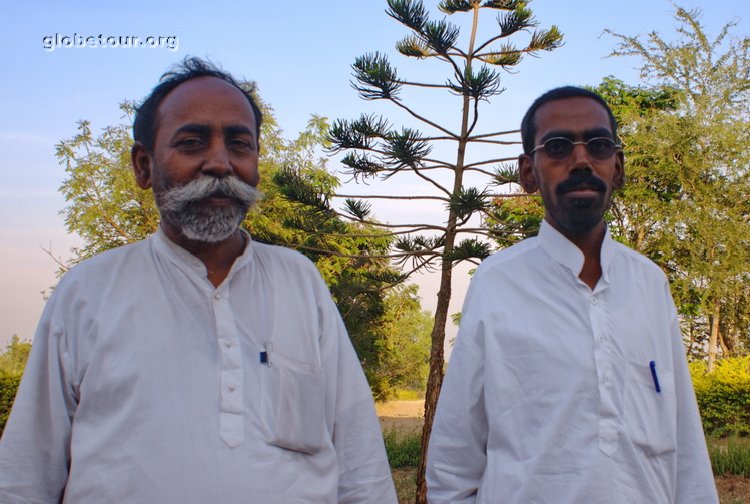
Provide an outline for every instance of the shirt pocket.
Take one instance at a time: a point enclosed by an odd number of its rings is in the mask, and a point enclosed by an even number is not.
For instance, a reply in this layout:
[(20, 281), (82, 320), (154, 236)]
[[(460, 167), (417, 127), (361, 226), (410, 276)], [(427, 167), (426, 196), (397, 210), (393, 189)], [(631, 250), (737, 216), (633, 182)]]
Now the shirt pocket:
[(676, 448), (676, 402), (673, 373), (656, 369), (660, 392), (656, 391), (656, 385), (649, 365), (630, 362), (628, 366), (628, 372), (625, 395), (625, 426), (632, 442), (649, 456), (659, 456), (674, 452)]
[(271, 445), (308, 454), (315, 454), (324, 447), (326, 429), (324, 379), (321, 367), (293, 359), (275, 353), (269, 356), (269, 365), (264, 367), (262, 375), (262, 399), (261, 411), (266, 440)]

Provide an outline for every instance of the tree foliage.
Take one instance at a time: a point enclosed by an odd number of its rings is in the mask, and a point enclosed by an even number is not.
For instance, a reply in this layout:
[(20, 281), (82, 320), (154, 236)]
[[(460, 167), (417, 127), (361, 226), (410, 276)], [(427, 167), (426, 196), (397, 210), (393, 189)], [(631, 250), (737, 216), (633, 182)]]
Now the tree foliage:
[(388, 292), (386, 299), (386, 310), (381, 329), (384, 335), (375, 342), (379, 355), (379, 367), (371, 374), (370, 383), (378, 384), (372, 390), (380, 390), (380, 395), (375, 399), (384, 399), (390, 397), (400, 390), (411, 390), (423, 393), (426, 387), (429, 365), (430, 335), (434, 317), (422, 309), (417, 294), (417, 286), (412, 284), (397, 287)]
[(4, 351), (0, 353), (0, 375), (9, 376), (21, 376), (24, 370), (31, 348), (31, 343), (27, 341), (21, 341), (18, 336), (14, 334), (8, 342)]
[(1, 435), (7, 421), (31, 348), (31, 344), (26, 341), (21, 341), (17, 335), (13, 335), (9, 341), (4, 351), (0, 352), (0, 435)]
[(726, 23), (715, 38), (709, 37), (700, 22), (700, 11), (676, 7), (675, 15), (678, 25), (675, 40), (668, 41), (654, 31), (644, 39), (608, 32), (619, 41), (613, 56), (635, 56), (641, 63), (641, 77), (651, 88), (631, 88), (613, 80), (606, 81), (599, 89), (609, 99), (620, 118), (627, 162), (628, 188), (616, 196), (613, 211), (617, 229), (624, 241), (651, 257), (668, 272), (692, 350), (699, 353), (707, 345), (710, 368), (720, 347), (725, 355), (746, 350), (750, 314), (748, 310), (750, 263), (750, 186), (748, 182), (750, 127), (750, 38), (739, 39), (731, 37), (735, 22)]
[[(386, 54), (377, 50), (354, 59), (352, 85), (363, 100), (388, 103), (415, 124), (399, 126), (382, 116), (365, 113), (354, 119), (335, 120), (329, 132), (332, 153), (339, 154), (345, 173), (357, 182), (386, 181), (398, 177), (411, 183), (408, 193), (397, 194), (337, 195), (347, 199), (343, 210), (335, 210), (331, 202), (336, 193), (315, 192), (296, 178), (287, 178), (288, 196), (326, 215), (333, 215), (379, 228), (394, 238), (392, 257), (407, 275), (420, 270), (437, 270), (441, 277), (431, 341), (430, 373), (427, 386), (422, 447), (426, 453), (435, 407), (443, 376), (445, 328), (448, 317), (453, 266), (462, 261), (477, 263), (491, 254), (493, 234), (480, 224), (493, 210), (492, 200), (503, 196), (498, 187), (514, 182), (509, 164), (514, 158), (496, 158), (473, 161), (468, 150), (479, 145), (496, 147), (516, 143), (507, 137), (517, 131), (479, 131), (480, 105), (502, 93), (502, 71), (512, 71), (526, 57), (561, 46), (562, 36), (556, 27), (541, 30), (524, 0), (444, 0), (438, 3), (439, 10), (446, 15), (467, 14), (467, 32), (462, 39), (461, 27), (447, 20), (432, 18), (422, 0), (388, 0), (386, 14), (407, 28), (409, 34), (396, 44), (396, 51), (405, 57), (434, 62), (433, 66), (445, 69), (443, 80), (412, 80), (402, 76)], [(382, 223), (371, 218), (367, 206), (356, 203), (358, 199), (432, 202), (436, 208), (434, 221)], [(431, 92), (452, 95), (459, 104), (456, 116), (445, 120), (434, 110), (422, 110), (409, 99), (416, 93), (421, 96)], [(483, 12), (496, 15), (494, 26), (485, 40), (479, 40), (479, 17)], [(423, 455), (418, 474), (418, 503), (425, 500)]]

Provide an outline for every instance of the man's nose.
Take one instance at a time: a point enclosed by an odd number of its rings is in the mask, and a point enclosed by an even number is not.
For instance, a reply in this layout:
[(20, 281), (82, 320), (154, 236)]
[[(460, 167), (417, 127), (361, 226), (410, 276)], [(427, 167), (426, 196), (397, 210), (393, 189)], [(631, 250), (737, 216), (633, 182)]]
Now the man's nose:
[(573, 150), (571, 154), (571, 158), (573, 162), (573, 169), (585, 169), (592, 170), (591, 161), (586, 144), (580, 143), (573, 146)]
[(231, 163), (230, 154), (223, 142), (214, 142), (211, 147), (207, 152), (207, 156), (202, 166), (202, 173), (218, 177), (222, 177), (230, 175), (233, 171), (233, 167)]

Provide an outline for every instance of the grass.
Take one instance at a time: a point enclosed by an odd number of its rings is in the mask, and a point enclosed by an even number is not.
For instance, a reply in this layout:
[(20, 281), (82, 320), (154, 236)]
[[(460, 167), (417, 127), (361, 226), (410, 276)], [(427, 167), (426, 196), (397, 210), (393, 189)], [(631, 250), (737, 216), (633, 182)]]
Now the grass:
[(746, 438), (732, 438), (724, 439), (708, 438), (708, 447), (714, 474), (718, 476), (732, 475), (750, 478), (750, 439)]

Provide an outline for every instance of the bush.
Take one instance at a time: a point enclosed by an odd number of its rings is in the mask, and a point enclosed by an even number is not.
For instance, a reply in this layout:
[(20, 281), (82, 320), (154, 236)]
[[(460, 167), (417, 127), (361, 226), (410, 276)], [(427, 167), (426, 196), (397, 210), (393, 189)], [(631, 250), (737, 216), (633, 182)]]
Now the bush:
[(21, 379), (21, 375), (8, 375), (0, 373), (0, 435), (1, 435), (7, 421), (16, 393), (19, 384)]
[(708, 374), (706, 362), (698, 361), (690, 363), (690, 370), (703, 423), (704, 430), (706, 434), (719, 437), (733, 436), (750, 436), (750, 356), (732, 358), (725, 358), (717, 361), (713, 372)]
[(417, 467), (419, 463), (419, 459), (421, 442), (421, 433), (418, 431), (399, 433), (393, 430), (384, 433), (385, 446), (390, 466), (392, 469), (410, 467)]

